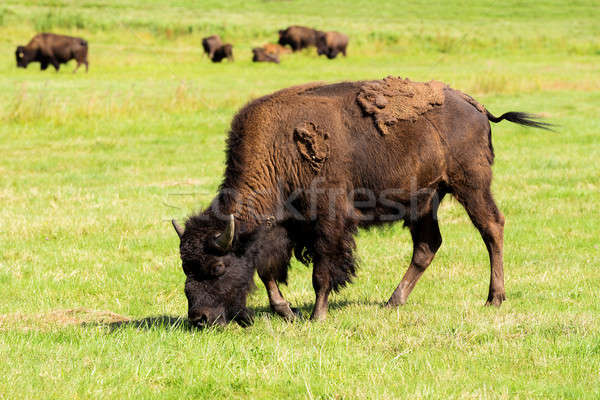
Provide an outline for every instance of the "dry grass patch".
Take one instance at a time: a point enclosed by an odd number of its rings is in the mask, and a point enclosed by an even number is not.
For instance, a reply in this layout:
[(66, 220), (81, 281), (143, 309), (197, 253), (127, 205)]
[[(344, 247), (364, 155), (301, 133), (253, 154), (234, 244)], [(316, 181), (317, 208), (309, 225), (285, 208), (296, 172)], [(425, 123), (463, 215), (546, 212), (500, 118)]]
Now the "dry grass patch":
[(52, 330), (53, 328), (71, 325), (92, 324), (90, 323), (106, 324), (130, 321), (130, 318), (105, 310), (96, 310), (78, 307), (80, 308), (63, 309), (55, 310), (43, 313), (34, 314), (12, 313), (0, 315), (0, 331), (7, 330), (17, 329), (26, 331), (31, 330)]

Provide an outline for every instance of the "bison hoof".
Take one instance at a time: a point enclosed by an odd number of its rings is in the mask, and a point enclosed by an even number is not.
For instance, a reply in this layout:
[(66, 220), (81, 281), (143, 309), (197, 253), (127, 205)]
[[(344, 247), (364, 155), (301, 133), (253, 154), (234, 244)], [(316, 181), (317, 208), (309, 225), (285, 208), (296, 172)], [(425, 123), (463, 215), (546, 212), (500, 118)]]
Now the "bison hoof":
[(273, 310), (275, 312), (287, 321), (293, 321), (298, 318), (302, 317), (301, 312), (296, 308), (291, 308), (288, 303), (283, 303), (281, 304), (271, 304), (271, 307)]
[(295, 319), (303, 319), (303, 315), (300, 309), (292, 307), (291, 310), (295, 317)]
[(487, 306), (491, 306), (500, 307), (502, 303), (506, 298), (505, 293), (498, 293), (500, 294), (489, 295), (485, 305)]
[(247, 309), (242, 311), (235, 317), (235, 321), (242, 327), (248, 327), (252, 325), (254, 321), (254, 312), (250, 310)]

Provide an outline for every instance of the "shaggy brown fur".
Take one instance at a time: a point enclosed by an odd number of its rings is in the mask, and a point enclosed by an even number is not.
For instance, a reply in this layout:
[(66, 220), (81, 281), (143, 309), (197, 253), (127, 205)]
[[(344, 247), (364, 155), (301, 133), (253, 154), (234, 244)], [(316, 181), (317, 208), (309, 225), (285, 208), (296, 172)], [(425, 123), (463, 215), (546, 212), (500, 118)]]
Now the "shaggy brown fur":
[(264, 48), (260, 47), (259, 47), (252, 49), (253, 55), (252, 61), (255, 62), (271, 62), (279, 64), (280, 61), (277, 54), (270, 54), (266, 52)]
[[(489, 252), (491, 273), (487, 304), (500, 305), (505, 297), (502, 256), (504, 218), (494, 202), (491, 190), (493, 156), (489, 121), (509, 120), (521, 124), (545, 128), (544, 124), (531, 120), (527, 114), (511, 112), (497, 118), (459, 92), (444, 86), (443, 95), (411, 119), (399, 118), (385, 127), (388, 134), (382, 136), (373, 116), (363, 109), (359, 99), (367, 86), (372, 94), (384, 96), (389, 104), (403, 104), (409, 100), (401, 90), (389, 92), (388, 81), (370, 82), (349, 82), (327, 85), (317, 83), (285, 89), (248, 103), (233, 119), (228, 140), (225, 176), (217, 196), (205, 211), (187, 220), (185, 229), (175, 226), (181, 239), (180, 249), (186, 284), (190, 321), (195, 324), (222, 323), (234, 319), (243, 324), (250, 323), (252, 314), (246, 307), (246, 297), (252, 286), (252, 275), (256, 269), (266, 288), (272, 309), (285, 318), (292, 319), (297, 315), (279, 291), (278, 283), (285, 282), (292, 251), (300, 261), (313, 264), (313, 285), (316, 295), (312, 319), (325, 319), (329, 294), (349, 283), (356, 270), (354, 235), (358, 227), (403, 221), (410, 230), (414, 246), (409, 269), (387, 303), (391, 306), (402, 305), (442, 244), (437, 219), (438, 205), (446, 194), (451, 194), (462, 204), (481, 235)], [(224, 234), (230, 215), (235, 215), (235, 232), (230, 248), (214, 246), (215, 237)], [(422, 89), (432, 84), (405, 83)], [(381, 93), (374, 93), (375, 87), (381, 88)]]
[(317, 50), (318, 55), (326, 55), (330, 59), (335, 59), (340, 52), (346, 57), (346, 53), (348, 42), (349, 41), (348, 36), (338, 32), (332, 31), (330, 32), (321, 32), (318, 36), (316, 44)]
[(87, 58), (88, 50), (88, 45), (87, 41), (81, 38), (54, 34), (50, 33), (41, 33), (34, 36), (26, 46), (18, 46), (15, 52), (17, 66), (25, 69), (30, 62), (40, 62), (41, 71), (47, 69), (48, 65), (52, 65), (57, 72), (60, 68), (60, 64), (66, 63), (72, 59), (77, 60), (77, 66), (73, 72), (77, 71), (81, 64), (85, 64), (87, 73), (89, 65)]
[(278, 44), (282, 46), (290, 45), (293, 52), (295, 52), (311, 46), (315, 46), (318, 38), (323, 32), (310, 28), (302, 26), (290, 26), (284, 30), (280, 30)]
[(211, 36), (203, 38), (202, 40), (202, 44), (204, 52), (208, 57), (211, 61), (217, 49), (223, 45), (223, 44), (219, 35), (211, 35)]

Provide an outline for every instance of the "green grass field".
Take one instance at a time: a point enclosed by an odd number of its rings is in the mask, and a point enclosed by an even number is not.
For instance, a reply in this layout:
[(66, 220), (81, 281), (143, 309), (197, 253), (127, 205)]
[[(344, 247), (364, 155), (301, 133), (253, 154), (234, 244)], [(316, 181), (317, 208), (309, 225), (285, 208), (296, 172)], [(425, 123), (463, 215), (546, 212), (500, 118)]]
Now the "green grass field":
[[(4, 0), (0, 6), (0, 389), (0, 399), (79, 398), (211, 398), (346, 398), (600, 398), (600, 117), (600, 8), (597, 1), (372, 2), (363, 0), (194, 2), (190, 1)], [(511, 110), (539, 112), (558, 125), (557, 132), (526, 129), (505, 121), (492, 127), (496, 156), (493, 192), (506, 217), (505, 246), (506, 301), (500, 309), (483, 307), (490, 277), (486, 248), (459, 203), (448, 198), (439, 212), (444, 244), (405, 306), (393, 311), (382, 307), (407, 268), (412, 248), (409, 233), (400, 226), (360, 232), (357, 241), (361, 267), (353, 285), (333, 296), (327, 321), (287, 323), (270, 313), (264, 287), (259, 283), (248, 304), (258, 312), (254, 325), (246, 330), (234, 324), (202, 331), (188, 330), (183, 322), (187, 312), (176, 236), (169, 219), (182, 219), (210, 203), (224, 171), (224, 143), (230, 119), (248, 100), (300, 82), (379, 79), (388, 75), (407, 76), (414, 80), (441, 80), (476, 97), (495, 115)], [(277, 30), (294, 23), (345, 32), (350, 36), (349, 57), (330, 61), (309, 51), (283, 57), (280, 65), (252, 64), (250, 48), (277, 39)], [(90, 72), (72, 74), (73, 62), (56, 73), (33, 64), (26, 70), (16, 68), (14, 50), (41, 30), (84, 36), (90, 43)], [(310, 270), (294, 261), (284, 295), (308, 316), (314, 300)], [(234, 44), (235, 62), (214, 65), (201, 55), (201, 38), (214, 32)], [(108, 322), (129, 318), (118, 327)]]

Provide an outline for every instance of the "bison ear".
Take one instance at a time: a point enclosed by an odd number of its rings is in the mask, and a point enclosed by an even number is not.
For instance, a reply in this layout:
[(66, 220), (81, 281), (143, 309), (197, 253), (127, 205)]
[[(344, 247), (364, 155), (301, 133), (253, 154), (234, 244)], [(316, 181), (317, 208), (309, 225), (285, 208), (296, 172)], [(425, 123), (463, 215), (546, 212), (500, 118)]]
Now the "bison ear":
[(174, 228), (180, 239), (182, 238), (184, 231), (184, 230), (174, 219), (171, 221)]
[(280, 30), (278, 31), (280, 36), (283, 35), (284, 31), (285, 30)]

